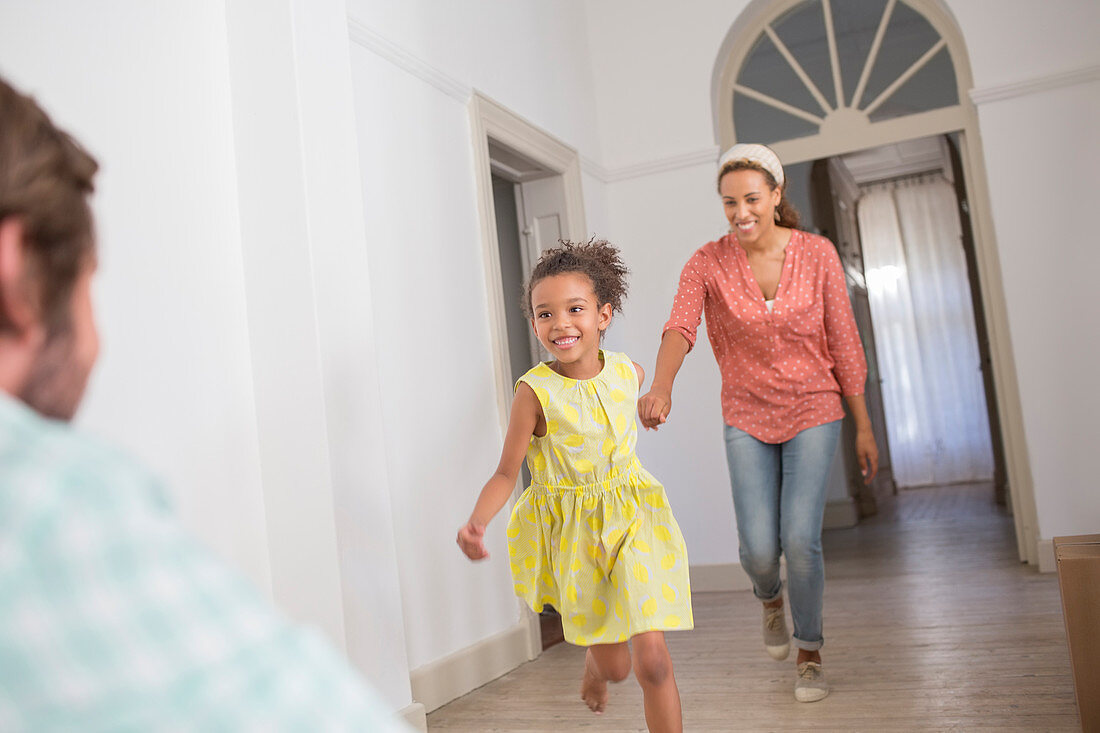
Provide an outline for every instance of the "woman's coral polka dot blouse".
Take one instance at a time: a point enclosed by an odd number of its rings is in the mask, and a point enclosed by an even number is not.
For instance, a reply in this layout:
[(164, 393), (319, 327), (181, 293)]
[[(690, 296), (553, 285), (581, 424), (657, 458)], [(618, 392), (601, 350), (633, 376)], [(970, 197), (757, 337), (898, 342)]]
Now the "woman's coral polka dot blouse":
[(783, 443), (805, 429), (843, 417), (842, 396), (862, 395), (867, 374), (866, 361), (848, 295), (843, 270), (835, 247), (826, 238), (794, 229), (788, 244), (773, 309), (770, 313), (745, 253), (732, 233), (699, 248), (683, 268), (670, 317), (663, 330), (677, 330), (694, 347), (697, 329), (705, 312), (707, 333), (722, 374), (722, 406), (725, 422), (769, 443)]

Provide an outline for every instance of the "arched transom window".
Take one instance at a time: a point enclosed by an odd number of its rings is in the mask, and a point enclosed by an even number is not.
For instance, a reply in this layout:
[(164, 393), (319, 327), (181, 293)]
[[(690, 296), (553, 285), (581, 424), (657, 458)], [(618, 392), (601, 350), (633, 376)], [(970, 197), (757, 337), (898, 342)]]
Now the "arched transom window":
[(947, 36), (921, 9), (918, 0), (783, 0), (769, 4), (755, 22), (739, 30), (721, 75), (719, 131), (723, 147), (738, 141), (772, 144), (786, 163), (964, 127), (960, 104), (960, 81)]

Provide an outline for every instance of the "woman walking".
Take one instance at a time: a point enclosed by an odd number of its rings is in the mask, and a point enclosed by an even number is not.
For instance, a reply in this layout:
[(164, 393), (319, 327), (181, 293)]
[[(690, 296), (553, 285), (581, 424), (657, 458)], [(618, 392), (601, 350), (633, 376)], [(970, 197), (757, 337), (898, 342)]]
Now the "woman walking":
[(826, 238), (799, 230), (797, 213), (784, 196), (784, 173), (776, 154), (764, 145), (737, 144), (722, 156), (717, 183), (730, 232), (698, 249), (683, 268), (669, 321), (665, 325), (651, 389), (638, 401), (642, 426), (655, 429), (669, 417), (673, 383), (683, 360), (695, 343), (697, 329), (705, 312), (707, 333), (722, 375), (721, 398), (725, 437), (742, 563), (763, 606), (765, 650), (776, 660), (787, 659), (790, 647), (779, 569), (780, 552), (786, 556), (789, 600), (798, 656), (794, 695), (799, 702), (814, 702), (829, 694), (821, 660), (824, 571), (820, 541), (827, 477), (836, 450), (845, 400), (857, 426), (856, 450), (865, 480), (870, 482), (877, 469), (877, 452), (863, 395), (867, 367), (836, 248)]

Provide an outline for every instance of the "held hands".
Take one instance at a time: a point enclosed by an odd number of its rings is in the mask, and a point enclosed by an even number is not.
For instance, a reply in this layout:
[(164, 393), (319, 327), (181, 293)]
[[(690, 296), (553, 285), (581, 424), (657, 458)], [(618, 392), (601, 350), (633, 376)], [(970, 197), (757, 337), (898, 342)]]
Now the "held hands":
[(489, 554), (484, 545), (485, 525), (476, 523), (472, 520), (459, 529), (456, 541), (464, 554), (471, 560), (478, 560), (487, 558)]
[(660, 389), (654, 388), (638, 400), (638, 412), (640, 421), (645, 429), (657, 430), (661, 424), (666, 423), (672, 405), (670, 392)]
[(877, 472), (878, 466), (878, 451), (871, 428), (857, 430), (855, 442), (856, 453), (864, 479), (865, 484), (870, 484)]

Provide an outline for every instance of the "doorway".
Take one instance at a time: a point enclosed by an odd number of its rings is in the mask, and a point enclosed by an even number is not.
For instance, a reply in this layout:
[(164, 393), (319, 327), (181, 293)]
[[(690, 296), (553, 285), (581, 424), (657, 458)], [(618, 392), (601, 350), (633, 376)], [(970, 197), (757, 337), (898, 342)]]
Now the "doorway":
[[(560, 175), (490, 139), (489, 146), (495, 219), (501, 278), (500, 287), (504, 303), (511, 384), (515, 383), (532, 365), (549, 358), (523, 314), (521, 300), (524, 296), (527, 276), (542, 253), (558, 242), (563, 236), (564, 188)], [(553, 606), (546, 604), (539, 614), (540, 643), (543, 650), (564, 640), (561, 616)], [(521, 486), (527, 487), (532, 479), (525, 461), (521, 467)]]
[(989, 374), (994, 374), (1007, 488), (1020, 560), (1039, 565), (1037, 518), (1014, 357), (1008, 337), (1007, 311), (998, 261), (976, 108), (967, 93), (973, 86), (965, 39), (943, 0), (751, 0), (730, 29), (718, 53), (711, 80), (715, 138), (721, 150), (740, 140), (770, 144), (786, 167), (874, 147), (935, 135), (954, 134), (966, 189), (966, 217), (974, 236), (974, 264), (981, 277), (981, 296), (989, 337)]
[[(505, 348), (508, 358), (508, 384), (512, 385), (535, 364), (548, 358), (523, 313), (522, 299), (528, 274), (544, 251), (555, 246), (566, 234), (567, 214), (562, 175), (490, 138), (488, 143), (497, 249), (500, 276), (499, 284), (506, 338)], [(522, 468), (522, 485), (527, 486), (531, 479), (525, 463)]]
[[(541, 253), (564, 238), (576, 241), (586, 239), (579, 156), (576, 151), (489, 98), (475, 92), (470, 101), (470, 116), (490, 326), (493, 336), (493, 366), (496, 377), (501, 437), (506, 432), (516, 379), (545, 357), (521, 311), (520, 303), (527, 274)], [(535, 614), (521, 604), (522, 623), (526, 624), (527, 656), (532, 659), (561, 637), (561, 622), (556, 613)], [(528, 485), (530, 478), (525, 465), (513, 498)]]
[(882, 491), (969, 483), (981, 491), (992, 487), (992, 500), (1006, 505), (1006, 475), (999, 416), (990, 365), (990, 348), (970, 227), (968, 197), (961, 169), (956, 133), (915, 139), (814, 161), (810, 178), (813, 225), (836, 243), (848, 278), (854, 309), (865, 344), (869, 369), (867, 400), (882, 455), (883, 474), (870, 491), (861, 486), (854, 491), (861, 507), (875, 506)]

